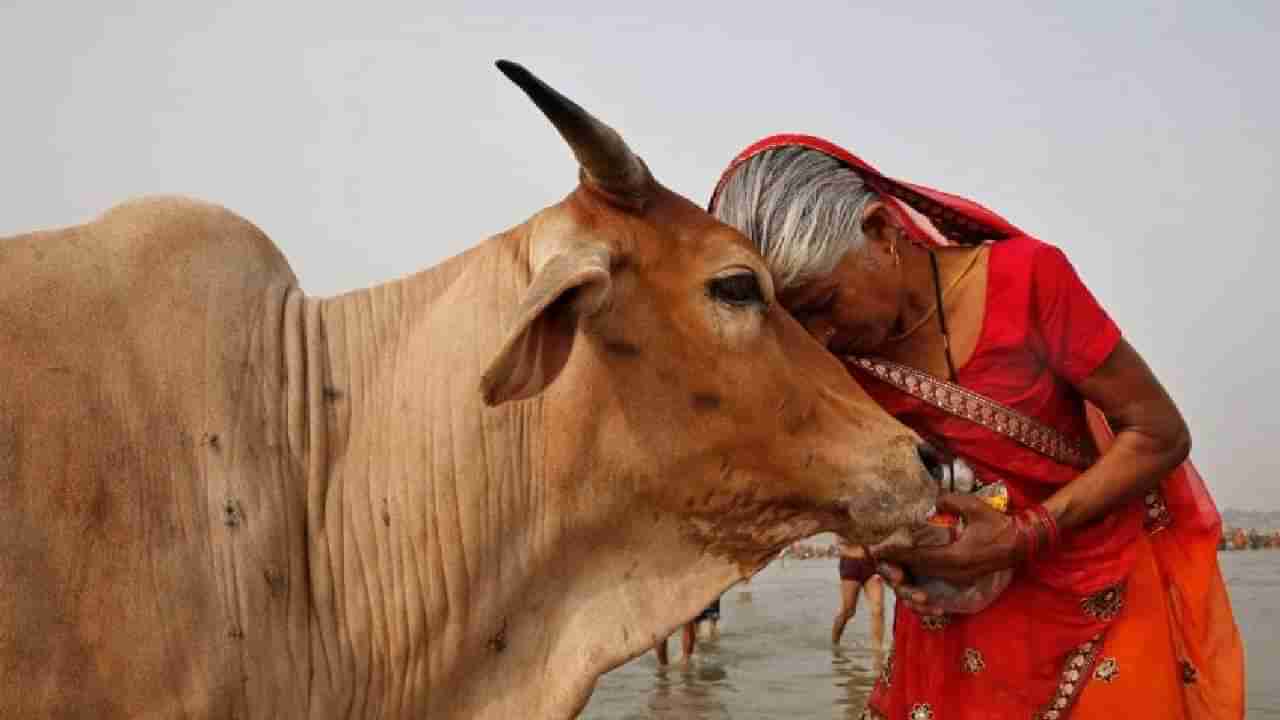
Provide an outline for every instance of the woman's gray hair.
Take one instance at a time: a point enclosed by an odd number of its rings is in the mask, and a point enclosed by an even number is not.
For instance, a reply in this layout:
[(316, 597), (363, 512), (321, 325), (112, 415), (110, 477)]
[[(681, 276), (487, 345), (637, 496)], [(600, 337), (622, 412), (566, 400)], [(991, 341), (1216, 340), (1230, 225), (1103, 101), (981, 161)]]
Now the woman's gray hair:
[(712, 210), (715, 217), (745, 234), (762, 253), (779, 289), (790, 288), (831, 272), (847, 251), (861, 247), (865, 239), (861, 230), (864, 210), (877, 196), (858, 174), (836, 159), (817, 150), (798, 146), (784, 146), (762, 152), (735, 169), (723, 187)]

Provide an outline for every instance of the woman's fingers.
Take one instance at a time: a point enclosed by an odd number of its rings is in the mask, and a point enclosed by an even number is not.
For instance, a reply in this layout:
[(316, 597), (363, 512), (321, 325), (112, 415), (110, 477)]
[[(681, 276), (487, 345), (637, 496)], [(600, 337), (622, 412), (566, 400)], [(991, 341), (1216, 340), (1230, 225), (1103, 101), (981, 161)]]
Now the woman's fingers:
[(938, 512), (963, 516), (968, 520), (971, 515), (981, 514), (985, 511), (997, 512), (980, 499), (972, 495), (958, 494), (944, 494), (939, 497), (936, 503)]
[(932, 604), (932, 599), (926, 591), (908, 583), (906, 574), (902, 567), (890, 562), (882, 561), (877, 564), (877, 572), (893, 589), (895, 594), (914, 612), (920, 615), (935, 616), (943, 614), (942, 609)]
[(927, 592), (917, 587), (904, 585), (894, 590), (897, 594), (912, 611), (920, 615), (935, 616), (943, 614), (943, 610), (933, 604)]
[(876, 568), (879, 575), (895, 589), (905, 581), (905, 573), (901, 566), (888, 562), (882, 561), (877, 563)]
[(953, 567), (964, 561), (956, 557), (959, 543), (954, 545), (938, 548), (923, 548), (895, 555), (892, 559), (898, 566), (910, 566), (913, 572), (921, 575), (933, 577), (941, 577), (940, 573), (947, 573), (952, 572)]

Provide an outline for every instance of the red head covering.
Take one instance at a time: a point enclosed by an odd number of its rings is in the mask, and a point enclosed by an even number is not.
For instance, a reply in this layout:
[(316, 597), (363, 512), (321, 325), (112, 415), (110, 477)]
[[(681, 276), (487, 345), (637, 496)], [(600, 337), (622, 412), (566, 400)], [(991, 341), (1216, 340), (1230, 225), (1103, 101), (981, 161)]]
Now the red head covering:
[(803, 134), (777, 134), (758, 140), (737, 155), (722, 174), (709, 202), (709, 209), (713, 209), (720, 193), (732, 172), (750, 159), (767, 150), (788, 146), (799, 146), (819, 151), (840, 161), (861, 176), (868, 185), (885, 199), (887, 205), (898, 217), (904, 227), (917, 242), (939, 245), (955, 244), (974, 245), (990, 240), (999, 240), (1025, 234), (1019, 229), (997, 214), (970, 200), (933, 189), (887, 177), (857, 156), (825, 139)]

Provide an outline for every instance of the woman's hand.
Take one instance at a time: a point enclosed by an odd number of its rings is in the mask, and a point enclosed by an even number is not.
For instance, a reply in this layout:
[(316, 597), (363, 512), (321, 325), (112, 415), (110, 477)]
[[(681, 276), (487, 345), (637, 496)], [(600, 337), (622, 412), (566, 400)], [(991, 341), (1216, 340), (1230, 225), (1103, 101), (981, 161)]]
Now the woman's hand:
[[(957, 584), (968, 584), (994, 572), (1015, 566), (1017, 556), (1017, 533), (1013, 518), (994, 509), (978, 498), (968, 495), (949, 494), (939, 497), (937, 511), (958, 515), (963, 518), (962, 530), (955, 542), (939, 547), (892, 547), (874, 551), (876, 558), (901, 566), (909, 567), (913, 574), (941, 579)], [(919, 604), (927, 605), (927, 599)]]
[(907, 582), (907, 575), (901, 566), (887, 561), (877, 563), (877, 572), (892, 588), (896, 597), (914, 612), (920, 615), (927, 615), (940, 616), (945, 612), (939, 607), (932, 604), (932, 600), (924, 590)]

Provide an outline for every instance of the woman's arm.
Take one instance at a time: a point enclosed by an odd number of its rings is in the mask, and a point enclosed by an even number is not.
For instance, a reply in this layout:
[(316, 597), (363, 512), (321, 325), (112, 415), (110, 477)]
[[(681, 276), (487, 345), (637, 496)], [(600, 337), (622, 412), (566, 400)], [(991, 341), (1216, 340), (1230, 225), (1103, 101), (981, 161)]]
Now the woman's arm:
[[(1099, 367), (1076, 385), (1081, 394), (1101, 409), (1117, 435), (1113, 444), (1093, 466), (1060, 489), (1043, 504), (1055, 519), (1063, 536), (1152, 489), (1188, 456), (1190, 445), (1189, 432), (1180, 412), (1139, 354), (1123, 339)], [(989, 573), (1014, 566), (1018, 558), (1017, 535), (1012, 518), (993, 510), (974, 497), (951, 495), (939, 499), (939, 510), (964, 515), (965, 529), (956, 542), (943, 548), (890, 551), (876, 557), (908, 565), (926, 575), (958, 582), (970, 582)], [(922, 601), (913, 587), (898, 587), (918, 609), (927, 608), (927, 596)], [(905, 578), (892, 567), (886, 576), (896, 588)]]
[(1152, 489), (1188, 456), (1191, 442), (1188, 428), (1176, 406), (1140, 355), (1122, 339), (1100, 367), (1078, 384), (1078, 390), (1103, 412), (1116, 435), (1114, 443), (1092, 467), (1062, 488), (1044, 503), (1064, 534), (1096, 519), (1131, 499)]

